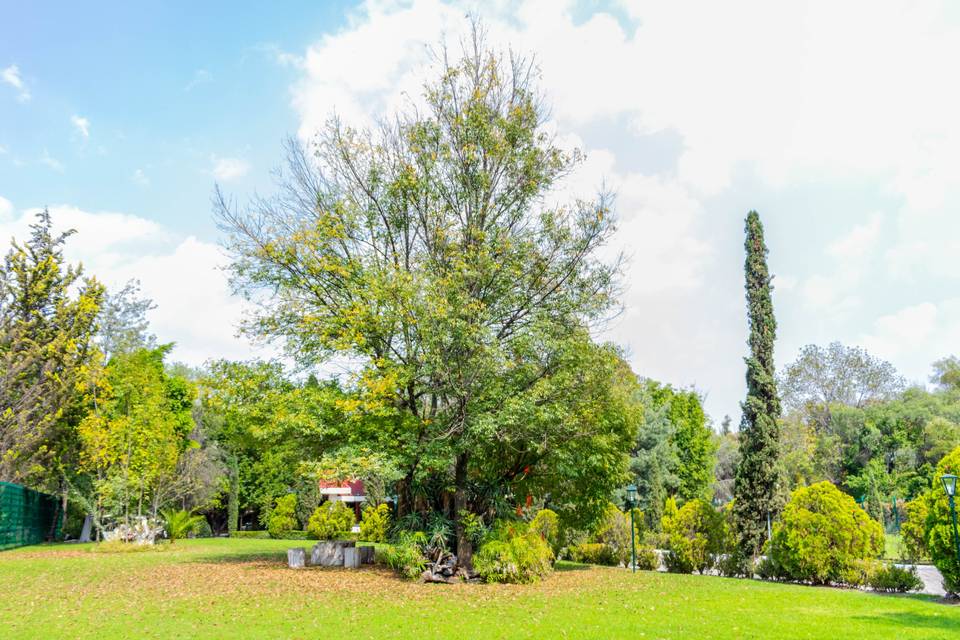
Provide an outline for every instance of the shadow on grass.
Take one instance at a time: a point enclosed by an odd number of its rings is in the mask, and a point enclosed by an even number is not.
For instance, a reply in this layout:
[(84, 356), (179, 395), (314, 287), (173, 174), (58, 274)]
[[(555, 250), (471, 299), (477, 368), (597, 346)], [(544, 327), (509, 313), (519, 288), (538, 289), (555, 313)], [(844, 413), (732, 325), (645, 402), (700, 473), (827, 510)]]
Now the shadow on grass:
[(958, 627), (958, 622), (956, 617), (933, 614), (926, 615), (917, 613), (900, 612), (896, 613), (888, 613), (872, 616), (857, 616), (853, 619), (874, 623), (881, 623), (887, 625), (897, 625), (912, 628), (920, 628), (938, 630), (948, 630), (956, 634)]
[(555, 565), (555, 570), (560, 572), (575, 571), (584, 571), (593, 569), (592, 565), (567, 561), (558, 561)]

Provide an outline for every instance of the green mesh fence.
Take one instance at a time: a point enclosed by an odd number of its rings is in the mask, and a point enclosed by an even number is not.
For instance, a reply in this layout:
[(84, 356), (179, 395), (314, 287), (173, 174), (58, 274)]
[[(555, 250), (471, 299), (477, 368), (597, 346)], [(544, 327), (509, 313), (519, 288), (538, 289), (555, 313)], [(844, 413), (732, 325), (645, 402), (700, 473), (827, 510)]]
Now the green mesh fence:
[(43, 542), (53, 533), (54, 537), (60, 536), (61, 516), (57, 498), (13, 483), (0, 482), (0, 550)]

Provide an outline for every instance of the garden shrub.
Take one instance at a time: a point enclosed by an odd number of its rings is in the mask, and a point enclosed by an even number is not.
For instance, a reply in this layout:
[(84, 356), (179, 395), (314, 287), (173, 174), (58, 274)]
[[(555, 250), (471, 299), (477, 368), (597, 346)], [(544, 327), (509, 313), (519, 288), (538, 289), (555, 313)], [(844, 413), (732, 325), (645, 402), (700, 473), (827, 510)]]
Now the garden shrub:
[(721, 549), (723, 534), (723, 517), (707, 502), (696, 498), (686, 503), (679, 509), (667, 507), (662, 522), (663, 533), (666, 537), (666, 553), (665, 560), (668, 571), (678, 573), (704, 572), (714, 566), (717, 556)]
[(733, 507), (734, 503), (730, 500), (719, 513), (719, 543), (718, 554), (715, 565), (721, 575), (728, 577), (753, 577), (756, 569), (753, 558), (746, 556), (740, 547), (735, 525)]
[(214, 536), (213, 531), (206, 517), (202, 517), (198, 522), (193, 531), (194, 538), (209, 538)]
[(385, 503), (383, 503), (375, 507), (371, 505), (364, 508), (360, 525), (359, 539), (365, 541), (379, 543), (383, 543), (387, 541), (388, 533), (390, 525), (390, 506)]
[(882, 564), (879, 560), (872, 558), (854, 559), (847, 568), (843, 571), (841, 577), (837, 582), (849, 587), (866, 587), (870, 582), (871, 578), (883, 568)]
[(901, 532), (900, 550), (904, 559), (913, 563), (929, 557), (926, 540), (927, 518), (929, 513), (929, 509), (927, 496), (922, 495), (904, 505), (905, 518), (901, 525)]
[(636, 548), (636, 568), (642, 570), (655, 571), (659, 569), (659, 560), (656, 552), (653, 547), (643, 545)]
[(774, 560), (769, 556), (762, 557), (756, 564), (753, 570), (762, 580), (778, 581), (784, 578)]
[(539, 532), (530, 529), (527, 524), (520, 522), (512, 522), (495, 526), (473, 558), (474, 569), (486, 582), (505, 583), (528, 583), (537, 581), (551, 571), (554, 558), (552, 550)]
[(186, 510), (178, 510), (170, 509), (161, 512), (165, 525), (166, 532), (171, 542), (188, 537), (190, 535), (195, 533), (201, 522), (206, 524), (206, 518), (201, 515), (196, 515)]
[[(613, 564), (628, 564), (630, 560), (631, 546), (630, 514), (623, 512), (613, 504), (609, 504), (605, 510), (594, 535), (594, 542), (602, 543), (610, 547), (616, 560)], [(635, 540), (639, 541), (642, 537), (639, 526), (642, 522), (642, 518), (638, 520), (635, 516), (634, 529)]]
[(825, 481), (794, 491), (773, 531), (773, 536), (769, 546), (769, 556), (772, 564), (771, 571), (782, 579), (817, 584), (841, 583), (850, 584), (860, 582), (861, 571), (857, 562), (879, 557), (883, 550), (884, 539), (882, 526), (866, 514), (850, 496), (840, 491), (831, 482)]
[(582, 543), (571, 547), (568, 549), (568, 555), (571, 561), (580, 563), (601, 565), (608, 566), (615, 566), (620, 563), (619, 559), (613, 549), (608, 545), (601, 543)]
[(286, 538), (290, 531), (297, 529), (297, 522), (295, 514), (297, 498), (295, 494), (287, 494), (277, 499), (276, 503), (269, 515), (267, 522), (267, 530), (271, 538), (281, 539)]
[(923, 587), (923, 583), (919, 576), (915, 567), (899, 567), (895, 565), (886, 565), (873, 572), (869, 579), (868, 583), (871, 588), (877, 591), (893, 593), (902, 593), (919, 590)]
[(426, 543), (426, 536), (421, 532), (401, 532), (393, 544), (382, 546), (376, 550), (376, 562), (381, 562), (396, 572), (402, 577), (408, 579), (418, 579), (426, 567), (427, 560), (423, 552), (423, 547)]
[(529, 525), (530, 530), (539, 534), (548, 544), (555, 555), (559, 552), (560, 538), (559, 518), (555, 512), (549, 509), (541, 509), (534, 516)]
[(326, 540), (341, 537), (351, 532), (351, 530), (355, 523), (354, 511), (343, 502), (339, 501), (328, 501), (320, 505), (309, 518), (307, 529), (308, 535), (313, 539)]
[(944, 589), (951, 594), (960, 595), (960, 561), (957, 557), (948, 498), (939, 477), (946, 474), (960, 475), (960, 447), (957, 447), (943, 458), (937, 465), (932, 485), (932, 489), (927, 495), (928, 513), (925, 539), (930, 558), (942, 575)]

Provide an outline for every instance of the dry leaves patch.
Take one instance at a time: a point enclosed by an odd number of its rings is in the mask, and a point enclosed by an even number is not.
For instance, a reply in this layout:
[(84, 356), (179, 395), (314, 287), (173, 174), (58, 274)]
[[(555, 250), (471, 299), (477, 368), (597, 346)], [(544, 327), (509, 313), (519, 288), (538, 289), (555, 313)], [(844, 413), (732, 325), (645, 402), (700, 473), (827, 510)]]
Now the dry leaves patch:
[(388, 570), (378, 567), (350, 570), (309, 568), (301, 570), (292, 570), (277, 562), (261, 560), (222, 562), (198, 562), (157, 565), (115, 575), (108, 580), (89, 585), (90, 589), (104, 595), (109, 592), (136, 593), (148, 597), (219, 598), (248, 597), (285, 598), (300, 596), (309, 600), (327, 597), (333, 594), (349, 596), (354, 603), (359, 599), (382, 599), (408, 602), (451, 597), (467, 606), (483, 605), (497, 601), (579, 594), (609, 587), (609, 572), (602, 570), (556, 572), (543, 582), (531, 585), (456, 584), (452, 585), (423, 584), (401, 580)]

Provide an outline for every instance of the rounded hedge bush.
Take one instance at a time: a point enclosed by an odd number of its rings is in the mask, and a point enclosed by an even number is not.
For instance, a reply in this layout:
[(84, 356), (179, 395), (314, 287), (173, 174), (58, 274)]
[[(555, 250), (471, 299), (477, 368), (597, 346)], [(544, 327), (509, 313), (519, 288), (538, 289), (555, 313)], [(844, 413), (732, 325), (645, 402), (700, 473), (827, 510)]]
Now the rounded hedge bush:
[(721, 550), (723, 539), (723, 517), (707, 501), (695, 499), (685, 503), (679, 510), (669, 499), (662, 522), (667, 551), (665, 561), (668, 571), (678, 573), (704, 572), (713, 567)]
[(863, 584), (864, 561), (879, 557), (885, 545), (882, 526), (866, 514), (850, 496), (840, 491), (831, 482), (825, 481), (794, 491), (782, 514), (780, 521), (775, 525), (769, 549), (769, 559), (774, 574), (782, 579), (817, 584)]
[(319, 506), (310, 517), (307, 528), (308, 535), (313, 539), (326, 540), (343, 536), (350, 532), (355, 522), (355, 516), (353, 510), (341, 501), (327, 501)]
[(288, 537), (289, 532), (296, 530), (298, 525), (295, 514), (297, 501), (296, 494), (287, 494), (277, 499), (275, 506), (270, 513), (267, 523), (267, 530), (271, 538), (283, 539)]
[(916, 567), (899, 567), (895, 565), (887, 565), (877, 570), (870, 576), (868, 583), (871, 588), (877, 591), (891, 593), (902, 593), (919, 590), (923, 587), (923, 583), (918, 574)]
[(371, 505), (364, 508), (360, 525), (360, 532), (359, 539), (365, 541), (377, 543), (385, 543), (388, 537), (388, 533), (390, 526), (390, 505), (383, 503), (375, 507)]
[(620, 563), (618, 555), (613, 548), (606, 544), (602, 543), (582, 543), (571, 547), (568, 549), (568, 555), (571, 561), (579, 563), (600, 565), (607, 566), (615, 566)]

